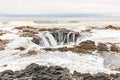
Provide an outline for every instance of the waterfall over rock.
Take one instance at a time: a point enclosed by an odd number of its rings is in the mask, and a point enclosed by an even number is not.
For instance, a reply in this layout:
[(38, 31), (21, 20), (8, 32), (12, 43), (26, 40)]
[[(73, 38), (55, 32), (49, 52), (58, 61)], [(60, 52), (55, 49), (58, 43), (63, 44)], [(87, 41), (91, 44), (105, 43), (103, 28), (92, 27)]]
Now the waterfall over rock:
[(75, 45), (76, 44), (76, 40), (77, 42), (80, 37), (80, 33), (76, 32), (68, 32), (54, 31), (56, 32), (42, 31), (44, 32), (40, 32), (40, 33), (36, 35), (39, 36), (39, 44), (37, 43), (39, 45), (45, 47), (54, 47), (60, 45)]
[(33, 42), (43, 47), (51, 47), (64, 46), (68, 45), (69, 46), (75, 45), (79, 43), (80, 41), (85, 39), (85, 38), (90, 36), (90, 32), (77, 32), (63, 28), (56, 28), (58, 29), (54, 28), (52, 28), (46, 29), (48, 28), (44, 29), (46, 28), (43, 29), (43, 28), (39, 30), (35, 30), (37, 31), (36, 34), (32, 34), (37, 36), (37, 38), (35, 38), (35, 41), (33, 37)]

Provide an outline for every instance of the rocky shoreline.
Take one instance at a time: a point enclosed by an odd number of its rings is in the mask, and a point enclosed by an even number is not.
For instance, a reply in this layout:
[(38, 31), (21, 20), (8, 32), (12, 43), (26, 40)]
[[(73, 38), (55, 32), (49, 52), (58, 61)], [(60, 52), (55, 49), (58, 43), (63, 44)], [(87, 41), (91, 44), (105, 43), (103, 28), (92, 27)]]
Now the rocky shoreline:
[(73, 74), (69, 72), (70, 71), (66, 68), (62, 68), (61, 66), (48, 66), (50, 67), (46, 66), (40, 65), (33, 63), (29, 65), (25, 68), (25, 69), (17, 71), (7, 70), (6, 70), (2, 72), (0, 72), (0, 80), (120, 80), (120, 74), (116, 73), (118, 74), (110, 74), (100, 73), (96, 74), (84, 73), (80, 73), (76, 71), (73, 72)]
[[(41, 32), (45, 32), (46, 35), (47, 30), (56, 40), (58, 46), (59, 46), (62, 40), (64, 46), (62, 47), (51, 47), (51, 45), (50, 43), (50, 47), (47, 47), (43, 46), (37, 49), (35, 48), (31, 48), (27, 50), (28, 46), (20, 46), (22, 45), (16, 47), (11, 50), (14, 50), (24, 52), (24, 55), (28, 54), (31, 56), (33, 56), (41, 53), (38, 52), (43, 50), (44, 52), (44, 50), (49, 52), (50, 51), (59, 51), (64, 53), (65, 52), (70, 51), (74, 53), (85, 54), (92, 54), (92, 52), (100, 53), (100, 54), (104, 53), (108, 54), (112, 52), (113, 53), (119, 54), (120, 52), (120, 45), (118, 45), (115, 43), (110, 43), (98, 42), (90, 39), (84, 40), (80, 42), (77, 44), (71, 46), (67, 46), (65, 45), (69, 42), (76, 42), (78, 38), (81, 38), (85, 36), (81, 34), (84, 33), (92, 34), (90, 33), (92, 33), (91, 29), (82, 30), (78, 32), (73, 31), (65, 28), (37, 28), (29, 26), (19, 26), (21, 27), (16, 27), (12, 30), (16, 30), (19, 32), (15, 33), (11, 33), (17, 35), (21, 38), (21, 37), (24, 38), (28, 37), (31, 38), (30, 43), (32, 43), (32, 45), (39, 46), (40, 46), (40, 42), (42, 38), (41, 34), (40, 37), (38, 34)], [(60, 66), (44, 66), (33, 63), (29, 65), (25, 68), (25, 69), (17, 71), (7, 70), (0, 72), (0, 80), (120, 80), (120, 74), (118, 73), (114, 74), (100, 73), (94, 74), (86, 73), (82, 73), (75, 71), (72, 74), (67, 68), (63, 68)], [(8, 46), (7, 44), (12, 42), (14, 40), (10, 39), (0, 39), (0, 51), (4, 51), (8, 48), (5, 47)], [(97, 28), (93, 27), (93, 29), (100, 30), (120, 30), (120, 28), (109, 25), (104, 28)], [(5, 33), (10, 33), (10, 32), (0, 30), (0, 36), (7, 34)], [(109, 69), (115, 71), (120, 71), (120, 68), (117, 68), (113, 69)], [(9, 66), (6, 64), (4, 64), (3, 68), (4, 67)], [(48, 42), (50, 41), (49, 39), (45, 37)], [(14, 55), (16, 55), (15, 53)], [(60, 38), (62, 39), (59, 39)]]

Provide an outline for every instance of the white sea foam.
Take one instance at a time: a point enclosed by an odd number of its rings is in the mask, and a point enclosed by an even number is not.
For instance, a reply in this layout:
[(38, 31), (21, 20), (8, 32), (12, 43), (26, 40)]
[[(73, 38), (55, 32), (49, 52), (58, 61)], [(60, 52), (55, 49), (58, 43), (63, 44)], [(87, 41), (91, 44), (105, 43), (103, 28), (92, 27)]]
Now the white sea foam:
[[(104, 59), (102, 57), (94, 55), (78, 54), (70, 52), (61, 52), (55, 51), (57, 52), (52, 52), (40, 51), (39, 54), (35, 55), (29, 56), (24, 53), (25, 54), (22, 54), (23, 52), (12, 50), (14, 51), (9, 51), (1, 52), (0, 55), (1, 59), (0, 57), (0, 69), (1, 67), (0, 71), (7, 70), (5, 69), (19, 70), (24, 68), (31, 63), (37, 63), (37, 64), (50, 66), (51, 65), (59, 65), (63, 67), (67, 67), (72, 73), (74, 70), (84, 73), (96, 73), (100, 72), (111, 73), (115, 73), (110, 70), (105, 68), (103, 63), (104, 61)], [(3, 67), (3, 65), (4, 65), (7, 64), (7, 67)]]
[(115, 43), (120, 43), (120, 33), (119, 35), (120, 31), (118, 30), (92, 30), (92, 33), (90, 38), (89, 36), (90, 39), (95, 41), (98, 42), (106, 42), (104, 43), (108, 42)]
[[(113, 61), (110, 63), (108, 57), (109, 55), (102, 56), (94, 54), (95, 55), (83, 54), (79, 54), (68, 51), (69, 52), (59, 52), (57, 51), (53, 52), (40, 50), (41, 47), (40, 46), (35, 44), (32, 42), (30, 37), (20, 37), (16, 34), (13, 34), (18, 32), (16, 30), (12, 30), (13, 28), (13, 26), (6, 26), (4, 29), (4, 27), (0, 27), (0, 29), (11, 31), (13, 33), (8, 33), (2, 36), (0, 36), (0, 39), (12, 39), (12, 41), (6, 45), (6, 50), (2, 51), (0, 51), (0, 71), (7, 70), (5, 69), (19, 70), (24, 68), (31, 63), (37, 63), (41, 65), (59, 65), (63, 67), (67, 67), (72, 73), (75, 70), (84, 73), (95, 73), (102, 72), (109, 73), (114, 72), (109, 69), (111, 67), (107, 64), (109, 63), (111, 65), (115, 65), (115, 66), (119, 67), (120, 65), (117, 66), (116, 57), (115, 55), (114, 58), (109, 58)], [(112, 42), (112, 43), (116, 42), (120, 43), (120, 37), (119, 39), (120, 34), (119, 33), (120, 31), (114, 30), (92, 30), (92, 32), (88, 37), (87, 34), (85, 34), (83, 35), (87, 37), (81, 38), (82, 41), (89, 39), (98, 42)], [(84, 26), (86, 25), (84, 24), (88, 24), (86, 23), (82, 24), (80, 23), (72, 25), (70, 24), (66, 26), (66, 23), (64, 23), (65, 25), (62, 24), (61, 26), (64, 27), (66, 27), (73, 30), (78, 31), (79, 31), (82, 29), (88, 28)], [(32, 49), (38, 51), (38, 54), (36, 55), (28, 55), (27, 52)], [(25, 51), (15, 50), (15, 49), (19, 47), (25, 47), (26, 49)], [(13, 25), (15, 23), (16, 26), (19, 26), (18, 23), (14, 22), (10, 23)], [(47, 28), (48, 27), (54, 24), (46, 24)], [(60, 27), (60, 25), (59, 23), (56, 27)], [(38, 25), (41, 27), (45, 24), (40, 25), (42, 26)], [(7, 65), (6, 67), (3, 65)], [(119, 56), (118, 54), (117, 56)]]

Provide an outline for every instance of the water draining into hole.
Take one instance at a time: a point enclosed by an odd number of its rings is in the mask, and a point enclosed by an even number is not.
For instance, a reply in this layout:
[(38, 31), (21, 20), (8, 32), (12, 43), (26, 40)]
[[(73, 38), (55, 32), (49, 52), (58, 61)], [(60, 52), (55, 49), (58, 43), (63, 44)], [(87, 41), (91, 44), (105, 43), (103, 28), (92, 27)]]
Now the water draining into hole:
[(84, 33), (84, 34), (81, 32), (67, 31), (63, 31), (60, 30), (56, 31), (50, 31), (52, 32), (48, 31), (46, 31), (38, 32), (40, 33), (36, 35), (40, 38), (39, 39), (37, 43), (39, 45), (43, 47), (50, 47), (65, 46), (70, 46), (78, 44), (79, 42), (87, 37), (89, 37), (89, 35), (86, 35), (89, 33)]

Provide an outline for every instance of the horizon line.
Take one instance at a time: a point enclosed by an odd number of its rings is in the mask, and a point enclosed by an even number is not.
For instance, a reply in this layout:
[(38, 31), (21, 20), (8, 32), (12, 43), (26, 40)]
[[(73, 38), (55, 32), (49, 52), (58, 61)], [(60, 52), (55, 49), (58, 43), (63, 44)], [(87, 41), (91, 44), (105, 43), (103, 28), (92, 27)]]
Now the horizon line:
[(87, 13), (83, 14), (85, 13), (80, 14), (82, 13), (78, 13), (76, 14), (0, 14), (0, 17), (40, 17), (45, 18), (43, 17), (48, 18), (63, 18), (61, 17), (66, 18), (80, 18), (78, 17), (83, 18), (120, 18), (119, 16), (110, 15), (104, 14), (85, 14)]

